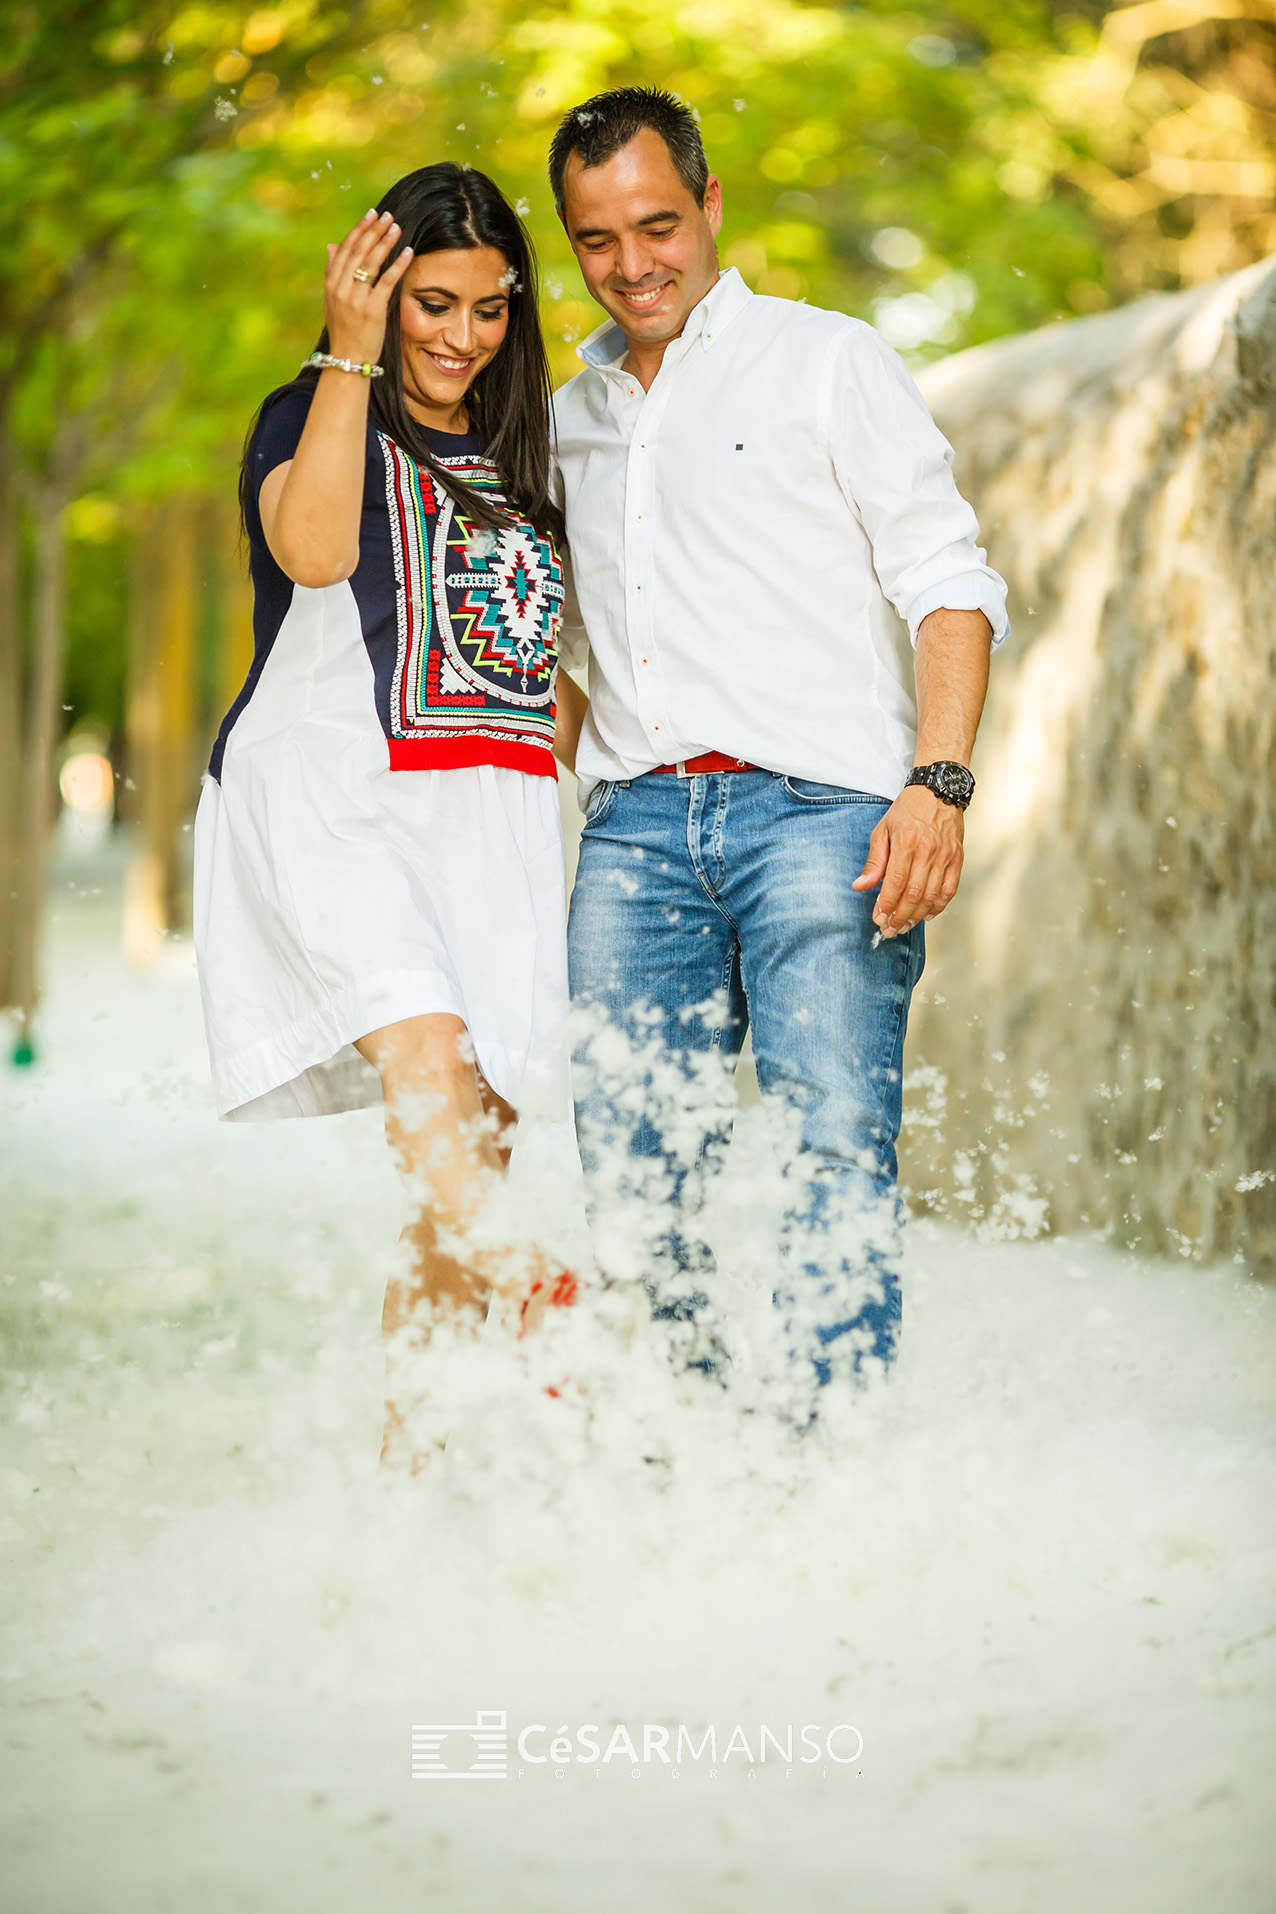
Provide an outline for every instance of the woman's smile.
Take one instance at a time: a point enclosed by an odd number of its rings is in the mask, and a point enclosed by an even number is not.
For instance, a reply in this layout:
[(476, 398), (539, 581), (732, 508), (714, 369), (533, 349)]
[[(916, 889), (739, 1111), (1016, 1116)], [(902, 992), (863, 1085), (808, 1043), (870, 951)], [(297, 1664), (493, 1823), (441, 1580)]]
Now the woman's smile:
[(472, 356), (462, 357), (446, 356), (437, 352), (426, 349), (423, 356), (447, 376), (462, 376), (468, 374), (475, 362)]

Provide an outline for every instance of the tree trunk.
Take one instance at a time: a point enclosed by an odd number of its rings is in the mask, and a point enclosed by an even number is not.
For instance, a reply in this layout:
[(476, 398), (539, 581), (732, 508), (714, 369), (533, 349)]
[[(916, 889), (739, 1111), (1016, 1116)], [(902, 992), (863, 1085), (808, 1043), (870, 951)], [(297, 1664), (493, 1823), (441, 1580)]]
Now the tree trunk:
[(18, 493), (12, 448), (5, 424), (5, 399), (0, 395), (0, 1009), (15, 1003), (14, 969), (22, 778), (21, 757), (22, 723), (22, 634), (18, 554)]
[(128, 961), (142, 967), (154, 960), (164, 938), (186, 922), (186, 874), (182, 829), (194, 805), (195, 641), (199, 584), (199, 502), (182, 498), (147, 512), (138, 525), (131, 589), (130, 675), (127, 718), (129, 768), (135, 788), (129, 809), (140, 835), (126, 878), (124, 936)]
[(56, 812), (54, 757), (60, 737), (65, 645), (66, 555), (62, 518), (66, 500), (61, 487), (41, 488), (34, 501), (36, 524), (32, 649), (21, 779), (21, 802), (10, 995), (24, 1026), (18, 1054), (30, 1055), (32, 1022), (39, 997), (39, 956), (44, 914), (49, 839)]
[(1056, 1229), (1098, 1228), (1120, 1240), (1196, 1258), (1224, 1256), (1270, 1274), (1276, 1261), (1276, 640), (1272, 583), (1276, 544), (1276, 265), (1271, 260), (1203, 288), (976, 349), (927, 369), (920, 384), (957, 452), (957, 479), (977, 509), (991, 560), (1010, 580), (1014, 634), (997, 660), (977, 761), (966, 876), (956, 905), (936, 926), (912, 1035), (912, 1059), (933, 1071), (914, 1090), (905, 1175), (915, 1190), (963, 1192), (959, 1206), (997, 1234), (1031, 1223), (1038, 1198)]

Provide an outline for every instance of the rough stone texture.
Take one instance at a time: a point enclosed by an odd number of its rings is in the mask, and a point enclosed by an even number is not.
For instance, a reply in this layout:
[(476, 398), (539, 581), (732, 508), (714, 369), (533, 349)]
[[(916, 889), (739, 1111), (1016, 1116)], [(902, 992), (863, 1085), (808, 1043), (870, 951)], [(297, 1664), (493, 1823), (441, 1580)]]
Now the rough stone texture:
[(1276, 259), (1210, 285), (972, 350), (927, 369), (920, 384), (957, 453), (957, 479), (977, 509), (991, 560), (1010, 581), (1014, 634), (998, 657), (975, 769), (980, 788), (969, 818), (969, 861), (959, 902), (930, 932), (930, 961), (913, 1021), (910, 1067), (917, 1071), (903, 1170), (918, 1200), (963, 1202), (988, 1228), (1044, 1218), (1056, 1230), (1091, 1225), (1151, 1248), (1210, 1258), (1230, 1253), (1253, 1269), (1276, 1275), (1276, 1088), (1276, 837), (1273, 724), (1276, 696)]

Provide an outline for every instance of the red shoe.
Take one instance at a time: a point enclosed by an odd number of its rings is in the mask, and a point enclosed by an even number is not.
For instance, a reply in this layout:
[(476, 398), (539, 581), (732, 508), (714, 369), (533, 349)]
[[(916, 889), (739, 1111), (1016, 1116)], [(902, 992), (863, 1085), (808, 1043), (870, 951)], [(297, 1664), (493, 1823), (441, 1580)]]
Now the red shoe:
[[(569, 1271), (563, 1271), (553, 1281), (542, 1307), (571, 1307), (577, 1302), (579, 1293), (577, 1279)], [(520, 1307), (520, 1339), (526, 1332), (527, 1313), (535, 1297), (547, 1288), (545, 1281), (536, 1281)]]
[[(576, 1277), (569, 1271), (562, 1271), (550, 1285), (541, 1310), (553, 1307), (563, 1308), (575, 1305), (578, 1299), (579, 1289)], [(527, 1313), (534, 1299), (548, 1287), (544, 1281), (539, 1281), (534, 1284), (521, 1305), (519, 1334), (520, 1340), (527, 1332)], [(562, 1387), (550, 1385), (546, 1386), (545, 1393), (559, 1399)]]

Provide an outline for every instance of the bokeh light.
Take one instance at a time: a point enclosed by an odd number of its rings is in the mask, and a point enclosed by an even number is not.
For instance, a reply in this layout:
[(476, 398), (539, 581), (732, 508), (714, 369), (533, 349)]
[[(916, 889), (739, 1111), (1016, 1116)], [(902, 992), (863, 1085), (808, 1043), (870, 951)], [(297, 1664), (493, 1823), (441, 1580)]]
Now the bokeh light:
[(59, 788), (64, 804), (75, 813), (95, 816), (110, 815), (114, 806), (114, 775), (110, 760), (99, 752), (83, 751), (68, 757), (59, 774)]

